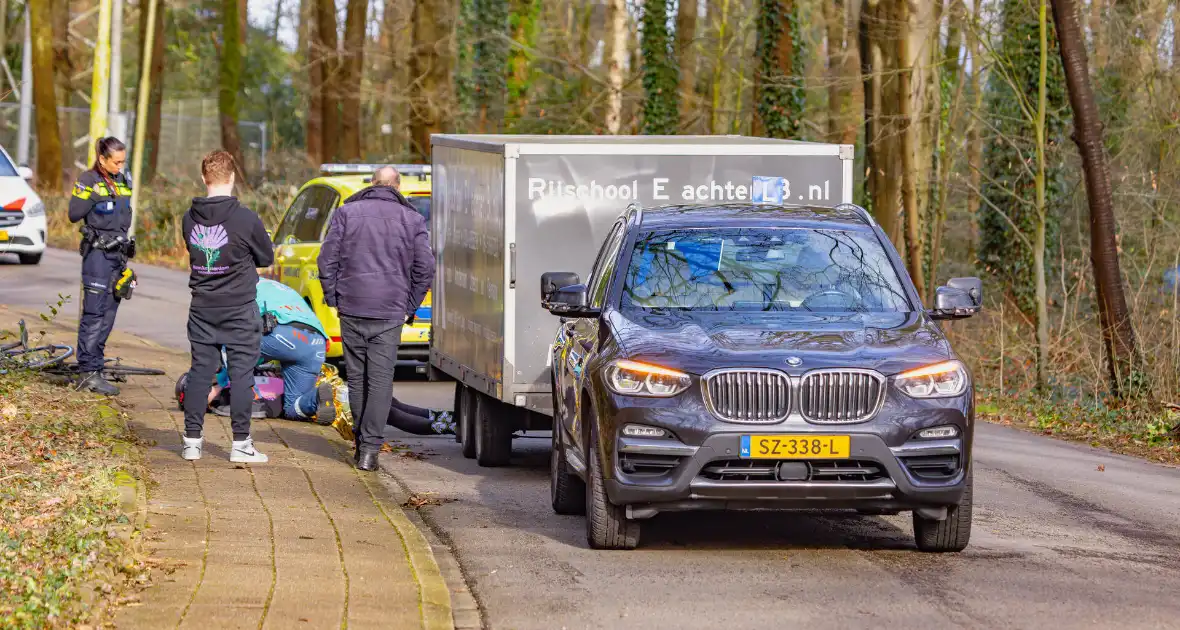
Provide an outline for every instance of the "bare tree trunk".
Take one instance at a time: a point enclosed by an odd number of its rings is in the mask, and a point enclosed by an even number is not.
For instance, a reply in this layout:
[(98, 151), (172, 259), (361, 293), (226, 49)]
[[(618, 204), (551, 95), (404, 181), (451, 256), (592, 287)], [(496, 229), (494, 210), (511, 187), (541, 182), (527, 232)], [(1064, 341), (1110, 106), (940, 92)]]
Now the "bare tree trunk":
[(714, 135), (722, 133), (722, 124), (720, 118), (722, 112), (723, 90), (723, 73), (726, 63), (726, 53), (729, 43), (728, 37), (732, 38), (732, 35), (728, 35), (730, 0), (720, 0), (721, 5), (717, 25), (717, 37), (712, 77), (710, 83), (710, 118), (709, 133)]
[(898, 249), (904, 252), (904, 234), (899, 230), (900, 188), (896, 168), (902, 162), (899, 153), (900, 130), (898, 125), (900, 98), (898, 71), (898, 37), (896, 25), (901, 23), (891, 9), (892, 0), (866, 0), (861, 16), (862, 32), (862, 44), (867, 52), (861, 61), (865, 68), (866, 149), (870, 171), (868, 176), (873, 216)]
[(317, 166), (323, 162), (325, 157), (323, 147), (323, 81), (324, 71), (323, 50), (318, 37), (318, 0), (302, 0), (300, 19), (301, 49), (305, 55), (308, 72), (308, 106), (305, 124), (305, 149), (308, 160)]
[(828, 52), (828, 141), (844, 144), (855, 144), (858, 130), (854, 105), (856, 88), (860, 84), (856, 43), (851, 37), (854, 14), (853, 7), (849, 6), (850, 0), (829, 0), (824, 2)]
[(1093, 40), (1092, 45), (1095, 52), (1094, 57), (1094, 70), (1101, 70), (1107, 66), (1109, 58), (1109, 50), (1105, 10), (1105, 6), (1109, 0), (1090, 0), (1090, 8), (1089, 25)]
[(414, 35), (414, 52), (411, 59), (413, 79), (412, 118), (412, 143), (414, 152), (422, 162), (430, 162), (431, 134), (444, 132), (449, 126), (449, 115), (455, 106), (452, 94), (454, 65), (454, 16), (448, 0), (418, 0), (414, 5), (413, 13)]
[(1090, 217), (1091, 256), (1099, 301), (1101, 322), (1112, 391), (1117, 395), (1128, 395), (1133, 378), (1139, 369), (1140, 358), (1121, 277), (1109, 167), (1106, 160), (1102, 135), (1102, 125), (1090, 81), (1087, 54), (1075, 2), (1071, 0), (1053, 0), (1052, 5), (1058, 40), (1075, 125), (1074, 138), (1082, 158)]
[(1034, 246), (1034, 260), (1037, 356), (1036, 375), (1037, 388), (1041, 392), (1046, 392), (1048, 384), (1048, 366), (1049, 344), (1047, 287), (1045, 264), (1046, 230), (1047, 224), (1046, 189), (1046, 158), (1045, 153), (1046, 135), (1048, 55), (1047, 0), (1040, 0), (1039, 11), (1040, 63), (1039, 69), (1037, 117), (1035, 126), (1037, 170), (1035, 179), (1037, 218)]
[(412, 153), (411, 128), (411, 111), (409, 94), (411, 81), (410, 58), (413, 39), (413, 8), (414, 0), (386, 0), (386, 10), (391, 12), (386, 16), (389, 39), (386, 50), (390, 58), (391, 69), (385, 95), (389, 102), (389, 114), (392, 124), (392, 145), (390, 149), (391, 154), (402, 156)]
[[(161, 129), (162, 100), (165, 57), (165, 27), (167, 3), (160, 2), (155, 13), (154, 35), (152, 44), (151, 65), (149, 69), (150, 79), (148, 110), (146, 121), (143, 169), (140, 182), (135, 182), (136, 185), (147, 185), (154, 179), (158, 165), (159, 140)], [(147, 11), (141, 9), (139, 23), (140, 40), (139, 50), (145, 50), (143, 38), (147, 30)]]
[(950, 179), (957, 161), (958, 152), (961, 147), (955, 133), (961, 112), (964, 91), (963, 64), (959, 61), (962, 50), (962, 38), (966, 16), (965, 0), (951, 0), (948, 22), (946, 49), (942, 57), (954, 87), (954, 93), (948, 108), (947, 118), (939, 135), (947, 139), (940, 142), (936, 148), (938, 157), (935, 177), (937, 195), (932, 197), (931, 202), (934, 206), (933, 216), (928, 218), (929, 234), (927, 241), (927, 250), (930, 263), (927, 270), (927, 296), (934, 296), (941, 257), (941, 249), (949, 195)]
[[(921, 298), (926, 301), (925, 290), (926, 284), (923, 277), (923, 259), (920, 232), (917, 181), (918, 174), (915, 162), (915, 141), (916, 129), (912, 114), (913, 97), (912, 88), (912, 77), (915, 65), (898, 66), (898, 119), (900, 126), (900, 139), (902, 190), (906, 231), (907, 264), (911, 278), (919, 290)], [(897, 0), (897, 24), (904, 30), (898, 34), (897, 53), (899, 64), (903, 64), (910, 59), (909, 15), (908, 0)]]
[(341, 79), (340, 74), (341, 67), (338, 43), (336, 8), (334, 0), (316, 0), (316, 10), (317, 22), (314, 43), (321, 60), (321, 88), (319, 92), (321, 103), (321, 140), (322, 160), (333, 161), (339, 159), (341, 128), (339, 100)]
[(361, 95), (364, 61), (365, 28), (367, 21), (369, 0), (348, 0), (345, 28), (344, 54), (341, 91), (342, 98), (341, 141), (340, 151), (342, 159), (349, 162), (361, 161), (362, 155), (360, 126), (361, 112)]
[(1172, 37), (1172, 49), (1171, 58), (1173, 70), (1180, 69), (1180, 36), (1176, 36), (1180, 33), (1180, 6), (1174, 5), (1171, 17), (1173, 34)]
[(32, 2), (29, 7), (29, 12), (32, 44), (33, 85), (37, 139), (37, 183), (42, 190), (52, 191), (59, 190), (63, 180), (62, 147), (60, 141), (55, 82), (55, 66), (53, 24), (50, 5), (45, 2)]
[(983, 116), (983, 91), (981, 83), (982, 65), (980, 38), (980, 13), (983, 0), (975, 0), (968, 35), (968, 42), (971, 61), (970, 89), (974, 100), (972, 114), (969, 118), (967, 137), (968, 181), (967, 202), (967, 211), (970, 221), (969, 260), (975, 262), (978, 240), (978, 222), (977, 218), (981, 203), (980, 195), (983, 163), (983, 140), (980, 128), (979, 117)]
[(608, 57), (608, 86), (609, 91), (605, 116), (605, 126), (607, 134), (619, 134), (621, 129), (623, 106), (624, 67), (628, 55), (627, 44), (628, 39), (627, 14), (624, 0), (608, 0), (607, 11), (608, 35), (607, 49)]
[(281, 21), (284, 5), (284, 0), (275, 0), (275, 12), (271, 32), (272, 39), (278, 42), (279, 38), (278, 36), (281, 25)]
[(244, 0), (222, 0), (222, 41), (219, 80), (219, 113), (222, 147), (234, 157), (238, 171), (238, 179), (241, 185), (247, 185), (246, 169), (238, 129), (238, 102), (244, 68), (243, 50), (244, 46), (243, 34), (246, 17), (243, 10)]
[(696, 35), (698, 15), (698, 3), (694, 0), (684, 0), (679, 3), (676, 24), (676, 54), (679, 64), (680, 116), (682, 129), (691, 124), (698, 116), (698, 100), (696, 88), (697, 68)]

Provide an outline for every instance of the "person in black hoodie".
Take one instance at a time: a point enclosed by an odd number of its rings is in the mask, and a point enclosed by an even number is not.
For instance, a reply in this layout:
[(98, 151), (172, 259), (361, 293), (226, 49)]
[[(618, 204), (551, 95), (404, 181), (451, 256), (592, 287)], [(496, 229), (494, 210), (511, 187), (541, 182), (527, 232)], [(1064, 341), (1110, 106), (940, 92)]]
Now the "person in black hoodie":
[[(192, 362), (184, 398), (185, 433), (181, 457), (187, 460), (200, 459), (203, 448), (203, 422), (212, 379), (220, 367), (221, 349), (225, 349), (231, 383), (251, 382), (259, 356), (263, 323), (255, 300), (258, 280), (257, 268), (273, 265), (273, 247), (261, 219), (232, 196), (236, 170), (233, 158), (226, 151), (214, 151), (202, 160), (202, 176), (207, 188), (207, 197), (195, 197), (183, 218), (182, 233), (186, 238), (189, 250), (191, 302), (188, 325)], [(230, 461), (241, 463), (265, 463), (268, 457), (255, 449), (250, 433), (253, 397), (251, 387), (231, 389), (231, 422), (233, 437)]]

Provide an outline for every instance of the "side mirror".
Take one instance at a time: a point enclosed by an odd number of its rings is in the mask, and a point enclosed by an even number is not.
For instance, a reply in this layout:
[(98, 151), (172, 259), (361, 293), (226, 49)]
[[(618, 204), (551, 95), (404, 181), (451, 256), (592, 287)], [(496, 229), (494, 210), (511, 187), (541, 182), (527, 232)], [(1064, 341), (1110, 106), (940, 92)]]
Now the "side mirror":
[(584, 317), (588, 315), (588, 291), (586, 285), (577, 284), (560, 288), (550, 295), (545, 307), (549, 312), (555, 315), (569, 317)]
[(935, 307), (931, 313), (933, 319), (959, 319), (969, 317), (978, 313), (982, 306), (982, 283), (980, 278), (955, 278), (948, 281), (946, 285), (936, 289), (935, 300)]
[(542, 303), (543, 307), (547, 308), (548, 299), (561, 288), (581, 284), (578, 274), (570, 272), (548, 272), (541, 275), (540, 291)]
[(23, 179), (27, 181), (31, 181), (34, 177), (34, 173), (30, 167), (21, 165), (17, 167), (17, 174)]

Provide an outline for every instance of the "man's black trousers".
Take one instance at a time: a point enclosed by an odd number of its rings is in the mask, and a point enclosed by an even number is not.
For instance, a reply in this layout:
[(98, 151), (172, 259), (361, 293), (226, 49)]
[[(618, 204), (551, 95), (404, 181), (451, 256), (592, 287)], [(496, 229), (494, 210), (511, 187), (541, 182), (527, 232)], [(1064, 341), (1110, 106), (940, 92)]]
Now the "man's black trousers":
[(253, 397), (254, 369), (259, 359), (262, 333), (262, 322), (257, 304), (252, 301), (244, 306), (189, 309), (188, 334), (191, 348), (192, 362), (186, 386), (184, 408), (186, 436), (192, 438), (201, 436), (212, 381), (221, 364), (221, 348), (225, 349), (231, 386), (230, 391), (231, 422), (234, 441), (240, 441), (249, 438)]
[(358, 318), (341, 315), (340, 319), (342, 340), (349, 392), (349, 404), (353, 418), (353, 427), (358, 449), (378, 450), (384, 445), (384, 429), (387, 423), (391, 404), (394, 373), (403, 322), (377, 319)]

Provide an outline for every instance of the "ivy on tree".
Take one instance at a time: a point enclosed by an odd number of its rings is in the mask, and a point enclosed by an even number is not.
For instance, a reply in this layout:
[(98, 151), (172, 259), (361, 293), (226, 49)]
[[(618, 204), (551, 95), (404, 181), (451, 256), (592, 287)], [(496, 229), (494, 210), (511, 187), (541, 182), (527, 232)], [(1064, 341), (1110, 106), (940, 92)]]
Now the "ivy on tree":
[(805, 50), (800, 24), (799, 8), (794, 0), (760, 0), (757, 24), (756, 66), (757, 98), (756, 108), (758, 117), (754, 133), (775, 138), (795, 138), (799, 136), (805, 101), (802, 72), (796, 69), (801, 63)]
[(642, 26), (643, 84), (645, 95), (641, 133), (653, 135), (671, 135), (677, 132), (679, 121), (679, 71), (674, 59), (668, 19), (671, 0), (646, 0), (643, 5)]
[[(1006, 0), (1002, 7), (1002, 34), (997, 57), (997, 67), (991, 71), (987, 101), (987, 115), (996, 132), (984, 148), (982, 193), (985, 200), (979, 211), (979, 259), (983, 266), (1001, 280), (1022, 311), (1031, 317), (1036, 313), (1034, 255), (1030, 246), (1038, 221), (1035, 190), (1036, 154), (1035, 114), (1040, 72), (1039, 28), (1035, 7), (1021, 0)], [(1064, 73), (1059, 56), (1051, 54), (1048, 59), (1046, 137), (1046, 243), (1055, 244), (1065, 194), (1063, 142), (1068, 121)], [(1054, 52), (1057, 48), (1055, 28), (1049, 24), (1049, 49)], [(1022, 108), (1021, 99), (1025, 100), (1028, 111)]]

